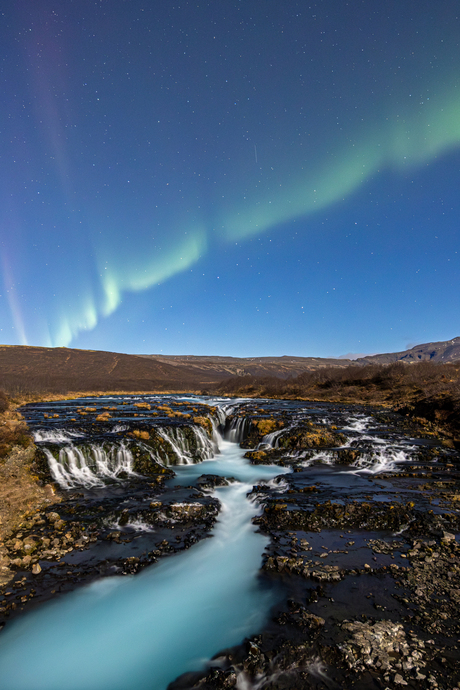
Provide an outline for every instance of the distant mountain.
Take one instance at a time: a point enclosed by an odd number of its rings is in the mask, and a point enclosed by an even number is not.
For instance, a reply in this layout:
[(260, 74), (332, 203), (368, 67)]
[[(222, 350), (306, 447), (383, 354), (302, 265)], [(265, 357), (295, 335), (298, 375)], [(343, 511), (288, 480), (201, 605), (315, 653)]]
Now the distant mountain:
[(0, 346), (0, 389), (22, 392), (33, 391), (59, 392), (74, 391), (193, 391), (212, 390), (224, 380), (235, 376), (274, 377), (284, 379), (293, 378), (304, 372), (327, 367), (366, 366), (370, 364), (388, 364), (398, 361), (409, 363), (429, 360), (440, 363), (460, 361), (460, 337), (447, 341), (419, 345), (403, 352), (366, 356), (353, 361), (344, 359), (286, 356), (238, 358), (234, 357), (178, 355), (131, 355), (100, 351), (24, 346)]
[(352, 356), (348, 359), (344, 357), (336, 358), (304, 357), (289, 356), (273, 357), (254, 357), (246, 358), (211, 356), (173, 355), (140, 355), (143, 357), (152, 358), (177, 367), (186, 366), (197, 371), (206, 372), (214, 371), (223, 377), (236, 375), (269, 376), (275, 376), (279, 378), (289, 378), (310, 370), (332, 366), (337, 367), (346, 367), (352, 365), (364, 366), (370, 364), (387, 364), (399, 361), (410, 362), (430, 360), (434, 362), (451, 362), (460, 360), (460, 337), (447, 341), (418, 345), (403, 352), (362, 356)]
[(460, 360), (460, 336), (451, 340), (417, 345), (403, 352), (372, 355), (357, 359), (355, 363), (362, 364), (388, 364), (397, 361), (401, 361), (408, 363), (423, 361), (431, 361), (437, 363), (446, 363)]

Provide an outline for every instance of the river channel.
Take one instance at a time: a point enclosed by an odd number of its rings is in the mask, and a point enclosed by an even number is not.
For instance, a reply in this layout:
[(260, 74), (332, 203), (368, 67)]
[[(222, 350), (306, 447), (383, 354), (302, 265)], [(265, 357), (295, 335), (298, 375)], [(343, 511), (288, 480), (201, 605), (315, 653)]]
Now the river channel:
[[(413, 473), (423, 477), (455, 465), (456, 453), (426, 436), (413, 434), (396, 418), (363, 408), (265, 400), (253, 401), (174, 396), (114, 396), (25, 406), (23, 411), (41, 452), (41, 471), (59, 487), (64, 500), (21, 530), (37, 543), (39, 572), (33, 576), (18, 564), (18, 582), (39, 594), (23, 613), (13, 611), (0, 635), (0, 677), (6, 690), (163, 690), (182, 673), (206, 672), (216, 654), (270, 627), (270, 612), (278, 609), (289, 624), (290, 609), (281, 603), (302, 590), (302, 609), (308, 594), (311, 608), (304, 615), (343, 620), (359, 608), (372, 571), (406, 567), (408, 548), (401, 539), (419, 518), (413, 507), (447, 520), (443, 502), (411, 484), (401, 486), (401, 478)], [(335, 687), (324, 680), (324, 669), (314, 655), (303, 669), (314, 687)], [(265, 687), (270, 680), (252, 680), (242, 664), (236, 674), (235, 688)], [(355, 524), (343, 517), (351, 504), (355, 515), (366, 512), (358, 534), (347, 538)], [(346, 572), (363, 574), (358, 587), (342, 591)], [(450, 524), (438, 523), (447, 529), (458, 523), (455, 508), (449, 509)], [(393, 621), (402, 618), (398, 603), (386, 616)], [(396, 548), (371, 549), (377, 537)], [(316, 594), (320, 581), (319, 596), (327, 596), (320, 610)], [(335, 587), (336, 597), (325, 595), (324, 587)], [(328, 511), (332, 504), (335, 512), (332, 520)]]

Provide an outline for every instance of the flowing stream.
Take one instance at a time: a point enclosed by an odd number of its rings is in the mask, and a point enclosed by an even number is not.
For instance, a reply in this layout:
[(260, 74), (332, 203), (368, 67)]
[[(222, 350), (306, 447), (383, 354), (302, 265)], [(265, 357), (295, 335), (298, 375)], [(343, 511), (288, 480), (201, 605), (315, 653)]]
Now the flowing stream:
[(199, 464), (180, 467), (176, 481), (185, 483), (206, 472), (234, 478), (238, 481), (214, 491), (223, 506), (211, 539), (206, 539), (184, 553), (172, 556), (134, 576), (105, 578), (43, 606), (10, 623), (0, 636), (0, 686), (11, 690), (144, 690), (162, 690), (181, 673), (202, 668), (208, 659), (222, 648), (239, 643), (245, 637), (258, 631), (263, 624), (275, 594), (261, 586), (257, 579), (262, 553), (269, 540), (257, 531), (250, 521), (259, 511), (257, 502), (248, 500), (247, 494), (259, 480), (269, 481), (287, 469), (271, 466), (251, 466), (243, 457), (243, 452), (236, 443), (221, 440), (219, 456)]
[[(413, 443), (363, 413), (290, 401), (206, 400), (215, 404), (211, 418), (199, 398), (146, 396), (142, 398), (130, 396), (31, 405), (25, 413), (54, 478), (65, 489), (84, 489), (97, 507), (98, 499), (117, 495), (128, 508), (148, 503), (148, 479), (137, 474), (134, 452), (139, 449), (163, 465), (174, 465), (175, 476), (165, 486), (175, 496), (189, 497), (190, 487), (201, 475), (210, 474), (233, 479), (230, 484), (213, 490), (222, 507), (211, 537), (132, 575), (105, 577), (10, 620), (0, 636), (0, 688), (18, 690), (163, 690), (182, 673), (202, 669), (213, 655), (262, 629), (277, 594), (258, 578), (262, 554), (269, 541), (251, 522), (260, 510), (255, 495), (247, 496), (254, 486), (267, 483), (274, 494), (290, 487), (278, 476), (291, 470), (282, 466), (250, 465), (238, 444), (251, 431), (251, 407), (264, 405), (263, 415), (257, 419), (281, 420), (284, 426), (262, 436), (258, 450), (279, 449), (285, 435), (296, 432), (312, 418), (320, 429), (333, 423), (346, 437), (341, 448), (285, 450), (285, 456), (300, 474), (309, 469), (299, 486), (319, 484), (329, 497), (342, 502), (344, 495), (359, 500), (363, 491), (369, 492), (369, 477), (411, 461), (414, 451)], [(350, 466), (336, 465), (339, 452), (356, 449), (357, 455)], [(162, 539), (156, 526), (138, 521), (130, 526)], [(120, 549), (120, 544), (97, 543), (103, 560), (107, 549)], [(146, 481), (145, 489), (130, 489), (132, 479)], [(206, 434), (201, 424), (208, 417), (214, 434)], [(151, 446), (142, 446), (142, 438), (149, 439)], [(216, 432), (225, 430), (226, 441)]]

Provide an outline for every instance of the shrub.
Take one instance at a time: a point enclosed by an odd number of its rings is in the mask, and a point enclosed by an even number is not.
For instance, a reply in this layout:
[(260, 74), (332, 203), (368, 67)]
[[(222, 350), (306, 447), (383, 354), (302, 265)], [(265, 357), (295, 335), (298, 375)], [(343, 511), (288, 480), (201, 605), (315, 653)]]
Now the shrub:
[(9, 407), (9, 401), (7, 395), (2, 391), (0, 391), (0, 413), (2, 413), (6, 411)]

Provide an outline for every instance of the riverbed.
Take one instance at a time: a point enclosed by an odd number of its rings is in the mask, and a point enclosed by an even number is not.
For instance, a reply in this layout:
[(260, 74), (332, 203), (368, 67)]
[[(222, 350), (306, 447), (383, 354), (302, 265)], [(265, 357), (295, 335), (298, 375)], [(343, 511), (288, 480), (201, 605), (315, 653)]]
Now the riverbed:
[[(205, 399), (181, 396), (127, 396), (27, 406), (24, 413), (48, 462), (49, 480), (60, 483), (65, 500), (54, 523), (47, 515), (24, 526), (20, 540), (32, 535), (39, 546), (33, 559), (41, 570), (33, 576), (18, 557), (17, 592), (24, 597), (24, 613), (9, 608), (0, 640), (0, 675), (12, 689), (166, 688), (177, 676), (187, 673), (175, 686), (262, 688), (283, 677), (283, 687), (342, 687), (347, 677), (369, 688), (401, 685), (400, 678), (411, 687), (423, 687), (430, 675), (439, 683), (449, 668), (449, 688), (456, 687), (457, 657), (454, 626), (429, 631), (412, 604), (429, 586), (412, 595), (411, 574), (436, 552), (440, 567), (445, 560), (452, 592), (456, 587), (457, 453), (441, 444), (428, 429), (417, 428), (395, 415), (365, 408), (296, 402)], [(375, 654), (367, 666), (356, 634), (413, 640), (412, 651), (391, 650), (388, 663)], [(70, 534), (55, 546), (49, 536)], [(199, 681), (211, 666), (213, 680)], [(220, 652), (234, 645), (232, 655)]]

